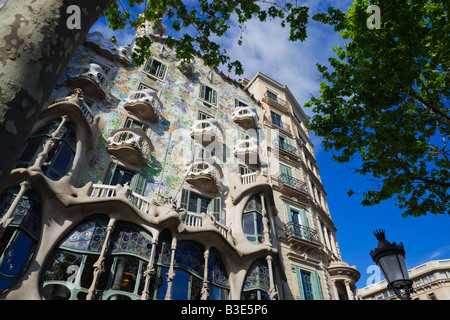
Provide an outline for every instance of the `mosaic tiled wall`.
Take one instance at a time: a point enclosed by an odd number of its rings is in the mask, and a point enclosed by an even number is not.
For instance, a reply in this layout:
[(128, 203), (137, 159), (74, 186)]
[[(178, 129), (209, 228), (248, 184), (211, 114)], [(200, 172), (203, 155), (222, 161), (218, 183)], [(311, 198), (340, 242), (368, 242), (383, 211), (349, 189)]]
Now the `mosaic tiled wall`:
[[(91, 49), (81, 45), (52, 93), (53, 98), (60, 98), (68, 95), (68, 90), (65, 80), (75, 73), (84, 65), (92, 61), (112, 67), (108, 75), (107, 94), (105, 99), (94, 101), (92, 108), (93, 114), (101, 117), (103, 126), (89, 165), (90, 166), (83, 180), (83, 184), (91, 181), (95, 183), (101, 180), (107, 167), (110, 156), (107, 152), (107, 140), (112, 131), (119, 129), (128, 115), (128, 111), (123, 108), (124, 99), (128, 97), (129, 92), (136, 89), (140, 82), (157, 90), (159, 98), (162, 104), (157, 110), (159, 117), (159, 122), (149, 124), (150, 130), (149, 136), (155, 148), (150, 163), (141, 170), (148, 176), (148, 181), (145, 196), (155, 197), (161, 181), (161, 194), (167, 196), (173, 196), (182, 183), (186, 170), (186, 162), (190, 160), (191, 144), (190, 130), (198, 112), (202, 110), (214, 116), (218, 121), (224, 133), (223, 140), (226, 147), (225, 161), (218, 160), (224, 174), (222, 184), (227, 185), (227, 171), (231, 170), (237, 173), (238, 167), (233, 152), (234, 143), (237, 137), (237, 127), (232, 118), (236, 98), (256, 109), (261, 121), (263, 113), (262, 109), (237, 81), (230, 79), (219, 71), (213, 70), (212, 79), (208, 75), (211, 69), (203, 64), (200, 58), (196, 58), (194, 62), (194, 72), (188, 76), (183, 75), (177, 67), (177, 61), (167, 48), (162, 49), (162, 44), (154, 43), (152, 51), (155, 58), (167, 64), (166, 76), (164, 81), (157, 81), (140, 70), (144, 68), (135, 66), (125, 67), (99, 56)], [(217, 107), (207, 107), (199, 98), (200, 83), (207, 84), (217, 90)], [(260, 144), (264, 141), (260, 122), (258, 132)], [(261, 168), (266, 168), (265, 158), (262, 158)]]

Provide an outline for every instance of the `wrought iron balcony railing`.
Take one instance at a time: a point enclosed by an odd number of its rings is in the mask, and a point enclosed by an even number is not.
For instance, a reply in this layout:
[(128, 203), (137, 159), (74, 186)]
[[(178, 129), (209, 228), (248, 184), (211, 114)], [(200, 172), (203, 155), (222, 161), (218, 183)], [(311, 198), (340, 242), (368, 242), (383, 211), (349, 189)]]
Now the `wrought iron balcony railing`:
[(283, 228), (288, 238), (289, 237), (295, 237), (300, 239), (305, 240), (318, 244), (320, 244), (320, 242), (317, 231), (314, 229), (307, 227), (295, 222), (292, 221), (285, 224)]
[(278, 140), (280, 139), (274, 139), (273, 142), (274, 146), (279, 148), (279, 149), (288, 153), (295, 156), (298, 156), (298, 152), (297, 148), (285, 142)]
[(279, 128), (284, 130), (288, 132), (290, 132), (290, 127), (286, 122), (279, 120), (272, 119), (272, 124)]
[(263, 99), (270, 103), (274, 103), (280, 106), (285, 109), (288, 109), (288, 105), (287, 101), (283, 99), (278, 96), (276, 98), (271, 96), (266, 93), (268, 92), (264, 93)]
[(307, 185), (306, 182), (295, 178), (287, 174), (283, 173), (278, 177), (278, 183), (280, 187), (282, 187), (286, 186), (298, 191), (305, 193), (308, 193)]

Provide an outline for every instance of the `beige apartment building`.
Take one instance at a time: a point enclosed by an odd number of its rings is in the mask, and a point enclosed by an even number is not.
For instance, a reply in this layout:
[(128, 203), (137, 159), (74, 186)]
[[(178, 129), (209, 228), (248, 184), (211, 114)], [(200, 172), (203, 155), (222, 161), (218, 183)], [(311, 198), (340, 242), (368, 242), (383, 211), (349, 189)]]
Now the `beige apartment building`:
[[(450, 259), (430, 261), (408, 270), (410, 279), (413, 283), (413, 291), (411, 294), (411, 300), (450, 300)], [(387, 284), (385, 280), (383, 280), (363, 288), (357, 290), (357, 299), (362, 300), (399, 300), (394, 292), (387, 289)]]

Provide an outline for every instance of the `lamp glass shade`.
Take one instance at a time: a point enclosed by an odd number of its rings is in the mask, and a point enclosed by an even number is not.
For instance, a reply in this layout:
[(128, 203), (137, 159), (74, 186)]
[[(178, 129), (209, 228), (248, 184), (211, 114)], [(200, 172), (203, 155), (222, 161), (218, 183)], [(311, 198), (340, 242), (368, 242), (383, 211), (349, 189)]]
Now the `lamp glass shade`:
[(395, 285), (396, 282), (401, 283), (409, 279), (409, 277), (404, 256), (400, 254), (392, 254), (381, 257), (378, 261), (378, 264), (388, 283)]

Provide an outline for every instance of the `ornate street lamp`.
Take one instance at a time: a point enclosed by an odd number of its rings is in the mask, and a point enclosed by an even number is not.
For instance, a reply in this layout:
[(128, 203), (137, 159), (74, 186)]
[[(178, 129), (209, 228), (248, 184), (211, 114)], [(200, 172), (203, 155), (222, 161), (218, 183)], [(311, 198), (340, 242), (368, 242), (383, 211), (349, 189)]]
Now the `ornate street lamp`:
[[(388, 284), (388, 289), (393, 290), (399, 299), (404, 300), (411, 300), (410, 295), (412, 291), (412, 282), (409, 278), (405, 260), (405, 251), (402, 243), (396, 244), (395, 242), (391, 243), (386, 240), (385, 231), (384, 229), (380, 229), (373, 232), (378, 241), (378, 247), (370, 251), (370, 254), (373, 260), (381, 270)], [(403, 289), (404, 293), (400, 290)]]

